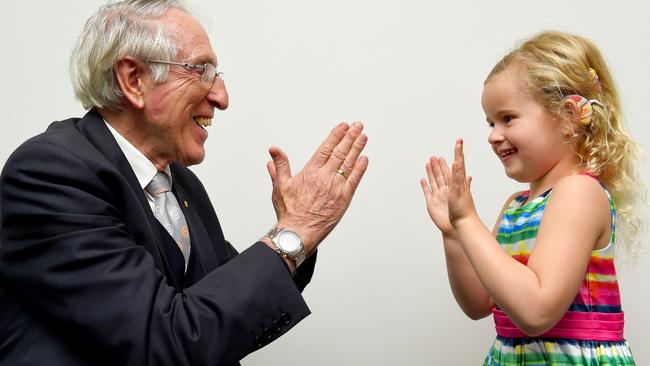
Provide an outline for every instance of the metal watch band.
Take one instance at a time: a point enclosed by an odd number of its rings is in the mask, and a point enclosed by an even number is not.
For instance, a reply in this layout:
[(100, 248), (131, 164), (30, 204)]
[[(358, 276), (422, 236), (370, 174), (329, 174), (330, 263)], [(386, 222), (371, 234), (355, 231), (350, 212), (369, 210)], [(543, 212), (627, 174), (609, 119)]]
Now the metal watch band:
[(274, 246), (274, 250), (280, 255), (284, 258), (288, 258), (294, 261), (297, 268), (305, 259), (305, 253), (304, 246), (302, 246), (302, 239), (301, 242), (301, 247), (299, 251), (295, 253), (290, 253), (283, 250), (278, 246), (276, 239), (279, 233), (284, 230), (291, 231), (300, 238), (298, 234), (291, 230), (275, 226), (269, 230), (269, 231), (265, 236), (270, 239)]

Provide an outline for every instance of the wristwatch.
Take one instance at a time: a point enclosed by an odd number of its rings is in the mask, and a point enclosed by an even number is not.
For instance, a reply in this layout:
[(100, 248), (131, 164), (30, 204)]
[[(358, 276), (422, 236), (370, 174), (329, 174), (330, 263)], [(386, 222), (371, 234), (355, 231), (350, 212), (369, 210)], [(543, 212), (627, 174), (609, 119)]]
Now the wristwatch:
[(271, 240), (275, 247), (275, 251), (284, 258), (289, 258), (293, 260), (297, 267), (305, 260), (305, 253), (303, 241), (296, 232), (284, 228), (274, 227), (265, 235)]

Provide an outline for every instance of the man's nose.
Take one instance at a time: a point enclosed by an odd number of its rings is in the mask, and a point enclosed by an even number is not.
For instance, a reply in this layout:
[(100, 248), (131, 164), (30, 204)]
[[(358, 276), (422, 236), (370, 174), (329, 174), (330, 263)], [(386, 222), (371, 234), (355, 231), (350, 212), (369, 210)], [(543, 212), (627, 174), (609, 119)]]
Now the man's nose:
[(224, 110), (228, 108), (229, 102), (229, 98), (225, 83), (223, 80), (217, 77), (208, 93), (207, 98), (214, 106), (220, 110)]

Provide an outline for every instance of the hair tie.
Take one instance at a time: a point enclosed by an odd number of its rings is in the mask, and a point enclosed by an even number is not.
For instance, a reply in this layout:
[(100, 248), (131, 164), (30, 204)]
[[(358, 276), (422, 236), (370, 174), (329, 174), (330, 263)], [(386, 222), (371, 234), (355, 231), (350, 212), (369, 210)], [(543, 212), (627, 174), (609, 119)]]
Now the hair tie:
[(605, 105), (596, 99), (589, 100), (581, 95), (576, 95), (574, 94), (567, 97), (577, 103), (577, 104), (581, 109), (581, 113), (579, 121), (581, 125), (590, 125), (593, 113), (593, 103), (601, 107), (605, 107)]
[(589, 68), (590, 79), (591, 81), (594, 85), (595, 90), (599, 93), (601, 92), (602, 88), (597, 72), (592, 68)]

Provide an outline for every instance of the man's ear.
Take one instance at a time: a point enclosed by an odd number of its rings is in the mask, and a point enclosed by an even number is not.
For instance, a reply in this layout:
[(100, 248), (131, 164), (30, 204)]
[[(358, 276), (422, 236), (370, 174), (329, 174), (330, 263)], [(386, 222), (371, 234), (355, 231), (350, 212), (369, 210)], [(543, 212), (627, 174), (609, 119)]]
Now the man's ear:
[(133, 108), (140, 110), (144, 107), (144, 84), (142, 79), (144, 74), (143, 64), (138, 60), (129, 56), (127, 56), (117, 61), (114, 68), (117, 84), (128, 103), (133, 106)]

